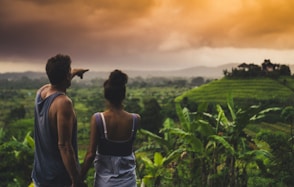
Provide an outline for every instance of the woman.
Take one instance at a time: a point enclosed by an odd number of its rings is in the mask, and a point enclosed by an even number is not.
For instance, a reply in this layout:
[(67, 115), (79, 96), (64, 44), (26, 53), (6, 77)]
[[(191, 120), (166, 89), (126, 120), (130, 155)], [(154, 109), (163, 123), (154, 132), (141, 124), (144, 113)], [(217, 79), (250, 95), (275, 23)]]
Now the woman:
[(94, 186), (98, 186), (105, 187), (110, 186), (131, 187), (136, 186), (135, 159), (133, 151), (133, 143), (135, 139), (137, 129), (140, 121), (140, 117), (138, 114), (130, 113), (124, 110), (122, 102), (125, 98), (126, 88), (126, 84), (128, 80), (128, 76), (120, 70), (114, 70), (109, 77), (104, 83), (104, 95), (107, 105), (107, 109), (100, 113), (93, 114), (91, 121), (90, 144), (86, 153), (81, 173), (82, 177), (84, 178), (94, 159), (95, 173), (95, 177)]

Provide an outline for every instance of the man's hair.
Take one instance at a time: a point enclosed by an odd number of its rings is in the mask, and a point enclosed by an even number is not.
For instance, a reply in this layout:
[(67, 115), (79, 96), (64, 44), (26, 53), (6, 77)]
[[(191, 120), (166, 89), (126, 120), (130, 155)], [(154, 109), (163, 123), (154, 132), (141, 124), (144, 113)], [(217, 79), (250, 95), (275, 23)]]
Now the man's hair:
[(46, 73), (51, 84), (54, 85), (58, 84), (65, 80), (67, 77), (70, 70), (71, 62), (71, 60), (69, 56), (67, 55), (57, 54), (57, 55), (48, 59), (46, 66)]

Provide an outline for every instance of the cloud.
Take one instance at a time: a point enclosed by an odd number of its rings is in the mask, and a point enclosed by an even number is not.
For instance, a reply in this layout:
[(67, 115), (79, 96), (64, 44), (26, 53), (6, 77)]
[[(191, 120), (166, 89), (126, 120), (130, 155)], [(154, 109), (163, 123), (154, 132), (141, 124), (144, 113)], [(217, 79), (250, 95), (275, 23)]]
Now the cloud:
[(181, 35), (177, 33), (172, 33), (167, 36), (167, 37), (159, 46), (159, 50), (162, 51), (172, 51), (177, 50), (183, 48), (189, 48), (189, 44), (186, 39), (185, 36)]
[(294, 3), (291, 1), (284, 0), (280, 1), (269, 1), (263, 0), (259, 1), (241, 0), (206, 1), (197, 6), (199, 1), (194, 1), (194, 5), (190, 0), (184, 0), (185, 4), (181, 2), (177, 2), (178, 8), (178, 16), (174, 17), (177, 29), (189, 34), (190, 42), (194, 47), (200, 47), (204, 46), (213, 47), (225, 47), (258, 48), (271, 48), (284, 49), (293, 48), (294, 41), (292, 37), (294, 22), (291, 18), (294, 16), (294, 12), (292, 11)]
[(48, 54), (63, 50), (70, 53), (78, 53), (90, 55), (96, 52), (103, 54), (107, 53), (113, 49), (117, 49), (127, 42), (133, 43), (128, 39), (132, 33), (131, 29), (133, 25), (132, 21), (145, 14), (151, 1), (147, 0), (143, 0), (137, 1), (133, 0), (127, 1), (128, 5), (117, 0), (110, 4), (108, 0), (97, 1), (87, 1), (87, 3), (81, 3), (84, 1), (54, 1), (50, 3), (46, 3), (46, 1), (24, 1), (18, 0), (14, 1), (4, 0), (1, 3), (0, 14), (1, 16), (0, 21), (1, 25), (0, 30), (1, 34), (0, 38), (1, 42), (0, 46), (1, 56), (8, 55), (19, 56)]
[(71, 55), (73, 59), (82, 62), (96, 63), (114, 65), (120, 62), (126, 63), (132, 61), (145, 63), (147, 58), (168, 60), (169, 57), (175, 57), (175, 53), (183, 54), (187, 51), (191, 51), (207, 47), (212, 49), (231, 48), (237, 48), (246, 49), (250, 48), (261, 49), (273, 49), (282, 50), (294, 48), (294, 38), (292, 37), (294, 30), (293, 14), (294, 2), (287, 0), (224, 0), (220, 1), (212, 0), (123, 0), (90, 0), (86, 1), (78, 0), (49, 1), (39, 0), (0, 0), (0, 61), (23, 61), (40, 62), (57, 53), (65, 53)]

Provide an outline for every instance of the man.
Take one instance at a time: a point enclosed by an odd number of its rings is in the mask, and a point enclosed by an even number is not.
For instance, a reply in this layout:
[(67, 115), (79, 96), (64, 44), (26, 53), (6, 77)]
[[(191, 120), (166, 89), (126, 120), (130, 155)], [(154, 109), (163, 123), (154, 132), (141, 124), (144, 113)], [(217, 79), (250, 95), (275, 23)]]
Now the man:
[(78, 161), (77, 146), (77, 123), (75, 113), (71, 99), (66, 94), (66, 90), (70, 87), (72, 78), (75, 76), (82, 78), (84, 73), (89, 70), (83, 69), (75, 69), (71, 70), (71, 60), (69, 56), (59, 54), (47, 60), (46, 71), (50, 84), (45, 85), (37, 91), (35, 102), (35, 126), (34, 130), (35, 148), (34, 164), (32, 174), (32, 178), (36, 187), (66, 187), (68, 186), (75, 187), (84, 185), (80, 178), (80, 169)]

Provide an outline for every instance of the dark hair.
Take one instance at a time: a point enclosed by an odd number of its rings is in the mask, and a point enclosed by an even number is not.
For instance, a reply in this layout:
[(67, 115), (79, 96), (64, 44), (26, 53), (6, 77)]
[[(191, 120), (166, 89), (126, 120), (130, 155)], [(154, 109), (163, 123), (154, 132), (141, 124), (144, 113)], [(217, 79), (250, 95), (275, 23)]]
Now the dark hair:
[(69, 56), (67, 55), (57, 54), (57, 55), (48, 59), (46, 66), (46, 72), (49, 80), (51, 84), (55, 85), (60, 83), (67, 78), (69, 72), (71, 67), (71, 60)]
[(108, 80), (107, 79), (104, 83), (104, 97), (112, 104), (116, 106), (120, 106), (125, 98), (126, 89), (126, 85), (128, 80), (128, 75), (119, 70), (115, 70), (110, 73)]

